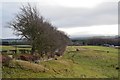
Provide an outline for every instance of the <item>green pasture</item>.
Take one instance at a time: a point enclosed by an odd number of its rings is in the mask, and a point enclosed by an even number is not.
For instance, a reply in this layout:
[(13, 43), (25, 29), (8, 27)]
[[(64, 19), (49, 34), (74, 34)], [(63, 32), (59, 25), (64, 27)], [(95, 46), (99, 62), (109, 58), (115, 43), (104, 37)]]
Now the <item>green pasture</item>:
[[(118, 49), (108, 47), (98, 46), (68, 46), (65, 51), (64, 55), (56, 60), (43, 61), (38, 64), (25, 62), (25, 61), (22, 62), (18, 61), (14, 61), (14, 65), (17, 66), (18, 66), (18, 63), (20, 67), (13, 67), (15, 68), (5, 67), (5, 65), (2, 69), (2, 77), (5, 78), (117, 78), (118, 76), (118, 71), (116, 68), (118, 65)], [(14, 47), (10, 46), (3, 46), (2, 49), (14, 49)], [(44, 68), (49, 70), (45, 71), (44, 71)], [(76, 49), (79, 49), (79, 51), (76, 51)], [(38, 65), (39, 68), (35, 67)], [(24, 48), (27, 49), (31, 49), (29, 48)], [(17, 48), (20, 49), (22, 48)], [(30, 67), (27, 66), (29, 65)], [(17, 65), (16, 64), (17, 62)]]
[(25, 46), (25, 45), (20, 46), (19, 44), (18, 46), (14, 47), (16, 46), (0, 46), (0, 49), (5, 50), (16, 50), (17, 49), (18, 50), (23, 49), (30, 50), (32, 48), (26, 47)]

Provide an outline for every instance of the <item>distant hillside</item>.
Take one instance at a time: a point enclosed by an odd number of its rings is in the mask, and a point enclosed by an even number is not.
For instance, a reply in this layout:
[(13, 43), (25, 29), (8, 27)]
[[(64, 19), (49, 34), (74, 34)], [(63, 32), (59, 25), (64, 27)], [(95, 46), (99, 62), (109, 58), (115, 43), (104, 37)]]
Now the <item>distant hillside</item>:
[[(85, 44), (90, 45), (100, 45), (107, 44), (116, 45), (120, 45), (120, 43), (118, 43), (120, 38), (120, 36), (116, 35), (117, 36), (100, 36), (86, 37), (81, 37), (71, 38), (72, 42), (70, 45), (87, 45)], [(30, 42), (25, 39), (3, 39), (1, 40), (2, 42), (1, 41), (2, 45), (30, 45)]]
[(114, 36), (98, 36), (86, 37), (79, 37), (71, 38), (71, 40), (78, 40), (85, 39), (98, 38), (108, 38), (106, 39), (110, 38), (108, 39), (113, 38), (120, 38), (120, 36), (118, 35)]
[(102, 45), (107, 44), (111, 45), (120, 46), (119, 40), (120, 38), (119, 36), (96, 36), (92, 37), (80, 38), (82, 37), (78, 38), (76, 38), (72, 39), (72, 42), (74, 42), (70, 45)]

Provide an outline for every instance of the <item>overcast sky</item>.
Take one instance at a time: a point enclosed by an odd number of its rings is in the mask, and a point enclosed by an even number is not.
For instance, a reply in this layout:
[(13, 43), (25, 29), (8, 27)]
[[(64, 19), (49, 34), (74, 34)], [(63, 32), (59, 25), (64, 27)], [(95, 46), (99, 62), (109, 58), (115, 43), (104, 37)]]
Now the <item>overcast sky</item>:
[(37, 6), (37, 7), (40, 12), (40, 14), (46, 18), (48, 20), (55, 26), (59, 29), (58, 30), (64, 31), (66, 33), (71, 37), (78, 37), (97, 36), (110, 36), (117, 35), (118, 33), (118, 1), (120, 0), (34, 0), (34, 2), (31, 0), (24, 0), (24, 2), (21, 0), (9, 0), (9, 2), (6, 0), (0, 2), (3, 2), (1, 3), (0, 10), (0, 30), (2, 30), (2, 32), (0, 36), (0, 38), (16, 38), (17, 36), (13, 35), (14, 31), (10, 29), (5, 27), (8, 24), (6, 23), (14, 19), (15, 14), (19, 12), (19, 7), (20, 9), (21, 5), (26, 5), (28, 1), (31, 5)]

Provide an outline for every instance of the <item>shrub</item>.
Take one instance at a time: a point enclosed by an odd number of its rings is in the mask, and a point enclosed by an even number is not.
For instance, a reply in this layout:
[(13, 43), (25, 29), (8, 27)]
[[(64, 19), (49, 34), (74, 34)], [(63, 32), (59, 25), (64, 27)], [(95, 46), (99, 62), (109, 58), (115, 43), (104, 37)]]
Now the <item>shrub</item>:
[(17, 58), (25, 61), (35, 61), (40, 59), (40, 57), (35, 55), (25, 54), (21, 55)]
[(1, 55), (0, 58), (0, 62), (2, 62), (2, 65), (5, 66), (9, 66), (9, 62), (13, 59), (11, 58), (7, 55)]

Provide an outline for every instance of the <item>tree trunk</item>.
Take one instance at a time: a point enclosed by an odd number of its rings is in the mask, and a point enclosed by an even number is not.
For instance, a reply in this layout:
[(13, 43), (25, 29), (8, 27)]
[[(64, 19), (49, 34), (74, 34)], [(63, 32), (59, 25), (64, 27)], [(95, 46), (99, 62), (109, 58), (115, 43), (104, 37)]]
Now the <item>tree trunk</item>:
[(31, 51), (32, 56), (35, 52), (35, 46), (33, 44)]

